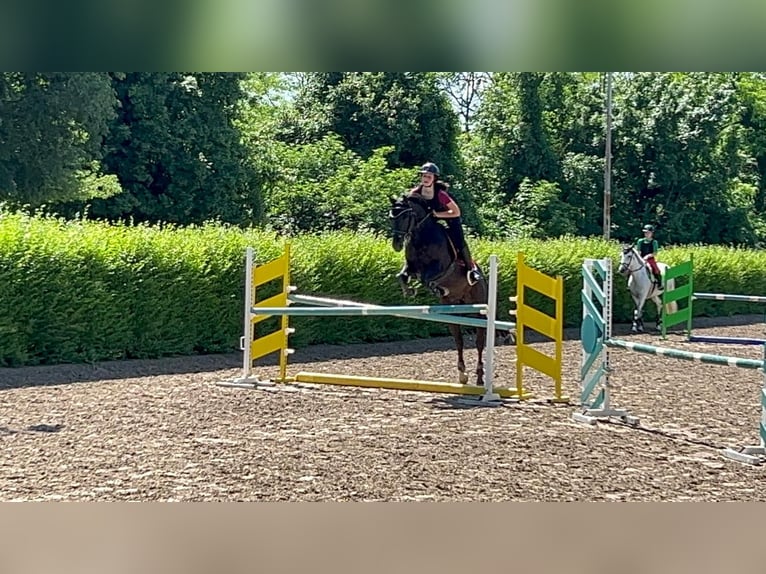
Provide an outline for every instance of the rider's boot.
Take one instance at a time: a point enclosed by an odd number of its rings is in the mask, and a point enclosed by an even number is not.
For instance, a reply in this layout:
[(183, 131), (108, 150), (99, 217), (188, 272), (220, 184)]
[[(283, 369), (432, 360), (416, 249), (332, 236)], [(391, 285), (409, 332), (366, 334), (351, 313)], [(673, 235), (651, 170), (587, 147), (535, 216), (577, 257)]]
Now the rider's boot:
[(659, 289), (662, 287), (662, 277), (660, 273), (653, 272), (655, 286)]
[(473, 285), (480, 281), (482, 277), (481, 273), (478, 267), (472, 257), (469, 249), (467, 245), (464, 245), (460, 253), (460, 255), (466, 265), (467, 270), (467, 278), (469, 285)]

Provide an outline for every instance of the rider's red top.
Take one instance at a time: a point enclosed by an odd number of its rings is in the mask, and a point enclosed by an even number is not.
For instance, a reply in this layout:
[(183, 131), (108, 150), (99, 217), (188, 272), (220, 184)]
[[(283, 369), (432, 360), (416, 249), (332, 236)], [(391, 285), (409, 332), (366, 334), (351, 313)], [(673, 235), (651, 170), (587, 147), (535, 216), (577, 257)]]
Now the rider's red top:
[[(435, 199), (439, 206), (446, 208), (449, 203), (453, 201), (451, 197), (447, 192), (442, 189), (436, 189)], [(412, 189), (411, 194), (417, 194), (422, 195), (422, 186), (417, 186), (416, 188)]]

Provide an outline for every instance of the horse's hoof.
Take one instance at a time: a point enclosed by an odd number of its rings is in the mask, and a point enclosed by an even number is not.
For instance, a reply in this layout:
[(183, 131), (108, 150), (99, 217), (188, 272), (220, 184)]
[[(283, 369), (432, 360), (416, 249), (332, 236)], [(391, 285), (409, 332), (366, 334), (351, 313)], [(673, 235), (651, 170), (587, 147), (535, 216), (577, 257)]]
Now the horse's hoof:
[(507, 335), (503, 336), (498, 336), (496, 339), (496, 344), (499, 345), (515, 345), (515, 337), (512, 335)]
[(468, 380), (468, 374), (464, 372), (460, 372), (459, 375), (458, 379), (460, 384), (467, 384)]
[(415, 295), (416, 291), (414, 288), (410, 287), (406, 287), (402, 289), (403, 296), (406, 297), (412, 297)]

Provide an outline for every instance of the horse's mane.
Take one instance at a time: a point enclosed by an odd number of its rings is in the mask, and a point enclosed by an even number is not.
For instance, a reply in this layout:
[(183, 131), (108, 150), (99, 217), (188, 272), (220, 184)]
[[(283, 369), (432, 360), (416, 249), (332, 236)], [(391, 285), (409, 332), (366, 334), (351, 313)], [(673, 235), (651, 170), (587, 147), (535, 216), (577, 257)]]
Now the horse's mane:
[(428, 200), (418, 194), (407, 194), (402, 197), (408, 202), (416, 204), (420, 206), (425, 210), (429, 210), (430, 208)]
[(421, 208), (427, 212), (430, 208), (428, 200), (417, 194), (413, 194), (405, 193), (396, 199), (392, 198), (391, 215), (395, 216), (400, 212), (406, 208), (416, 206)]
[[(423, 212), (417, 217), (425, 217), (431, 212), (431, 206), (429, 201), (418, 194), (405, 193), (397, 199), (392, 201), (392, 206), (390, 216), (396, 218), (403, 210), (410, 209), (420, 210)], [(428, 243), (440, 243), (444, 241), (448, 241), (446, 229), (434, 219), (429, 218), (425, 225), (419, 228), (418, 234)]]

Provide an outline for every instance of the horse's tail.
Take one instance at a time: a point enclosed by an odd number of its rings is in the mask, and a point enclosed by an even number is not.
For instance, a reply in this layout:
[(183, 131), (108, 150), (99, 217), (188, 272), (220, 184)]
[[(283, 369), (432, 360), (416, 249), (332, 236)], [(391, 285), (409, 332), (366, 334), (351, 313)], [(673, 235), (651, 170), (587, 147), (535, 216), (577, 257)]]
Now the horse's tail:
[[(676, 301), (673, 301), (665, 305), (665, 312), (669, 314), (676, 313), (678, 310), (678, 306)], [(674, 290), (675, 286), (675, 282), (674, 279), (669, 279), (666, 283), (665, 290), (670, 291)]]

